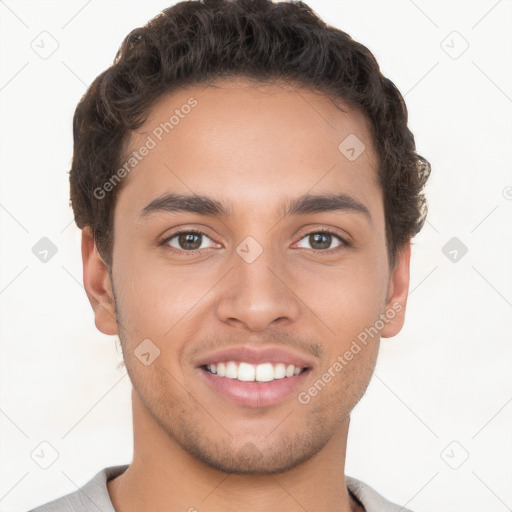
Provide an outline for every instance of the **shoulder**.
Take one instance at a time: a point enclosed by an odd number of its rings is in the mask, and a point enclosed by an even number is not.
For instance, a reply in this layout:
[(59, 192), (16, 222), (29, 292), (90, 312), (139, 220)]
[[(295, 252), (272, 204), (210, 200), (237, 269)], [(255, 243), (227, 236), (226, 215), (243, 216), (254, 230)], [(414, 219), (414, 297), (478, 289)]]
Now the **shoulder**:
[(412, 512), (412, 511), (387, 500), (368, 485), (363, 482), (352, 477), (346, 476), (345, 479), (347, 488), (362, 504), (366, 512)]
[(76, 512), (115, 512), (111, 502), (106, 483), (110, 479), (114, 478), (124, 472), (128, 467), (128, 465), (119, 465), (105, 468), (100, 471), (90, 480), (78, 490), (47, 503), (29, 511), (30, 512), (67, 512), (71, 511)]

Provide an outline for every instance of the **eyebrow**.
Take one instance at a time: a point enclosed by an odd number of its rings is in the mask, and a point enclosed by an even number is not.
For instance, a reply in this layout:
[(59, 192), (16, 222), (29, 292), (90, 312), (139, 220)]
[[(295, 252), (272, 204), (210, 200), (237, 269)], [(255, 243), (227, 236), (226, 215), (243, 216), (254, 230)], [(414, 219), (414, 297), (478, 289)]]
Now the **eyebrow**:
[[(228, 217), (233, 214), (233, 210), (229, 203), (223, 202), (206, 196), (194, 194), (190, 195), (168, 193), (153, 200), (139, 212), (139, 218), (144, 218), (154, 213), (165, 212), (187, 212), (210, 216)], [(368, 222), (372, 223), (372, 218), (368, 207), (348, 194), (341, 193), (337, 194), (328, 193), (313, 195), (307, 194), (288, 201), (283, 205), (282, 216), (287, 217), (294, 215), (299, 215), (338, 211), (360, 213), (367, 217)]]

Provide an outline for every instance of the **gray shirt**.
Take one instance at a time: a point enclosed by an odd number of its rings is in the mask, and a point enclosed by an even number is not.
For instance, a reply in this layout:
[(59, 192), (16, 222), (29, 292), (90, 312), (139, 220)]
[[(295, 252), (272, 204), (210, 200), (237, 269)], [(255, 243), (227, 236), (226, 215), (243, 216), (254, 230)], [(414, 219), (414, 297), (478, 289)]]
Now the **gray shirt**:
[[(107, 481), (119, 476), (127, 469), (129, 465), (119, 465), (105, 468), (99, 472), (88, 482), (78, 490), (34, 509), (28, 512), (116, 512), (111, 502), (107, 487)], [(409, 510), (401, 507), (388, 501), (366, 484), (354, 478), (346, 476), (346, 484), (349, 491), (364, 507), (366, 512), (412, 512)]]

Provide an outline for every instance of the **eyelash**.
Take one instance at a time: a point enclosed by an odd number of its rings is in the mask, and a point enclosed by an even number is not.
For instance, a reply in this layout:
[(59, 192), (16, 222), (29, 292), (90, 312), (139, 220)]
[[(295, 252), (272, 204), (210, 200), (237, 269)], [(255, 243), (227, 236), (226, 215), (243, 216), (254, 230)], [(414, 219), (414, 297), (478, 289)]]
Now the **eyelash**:
[[(305, 233), (300, 239), (301, 240), (308, 236), (315, 234), (328, 234), (334, 236), (343, 244), (333, 249), (326, 249), (322, 250), (308, 249), (318, 253), (326, 253), (331, 254), (348, 247), (351, 247), (351, 243), (341, 236), (335, 231), (327, 227)], [(182, 234), (192, 234), (203, 235), (210, 238), (207, 234), (201, 231), (192, 229), (184, 229), (174, 233), (160, 242), (158, 246), (164, 246), (172, 239)], [(205, 249), (186, 250), (173, 248), (175, 247), (169, 246), (166, 248), (172, 252), (182, 254), (184, 253), (192, 255), (199, 253)]]

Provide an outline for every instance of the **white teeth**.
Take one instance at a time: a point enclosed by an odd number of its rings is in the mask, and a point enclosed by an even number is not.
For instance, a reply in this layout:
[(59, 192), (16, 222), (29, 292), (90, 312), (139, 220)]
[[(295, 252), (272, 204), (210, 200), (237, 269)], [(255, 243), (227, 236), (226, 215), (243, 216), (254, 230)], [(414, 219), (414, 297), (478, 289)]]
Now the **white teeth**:
[(212, 373), (222, 377), (233, 379), (246, 382), (269, 382), (273, 380), (298, 375), (304, 370), (300, 367), (296, 367), (292, 364), (288, 365), (281, 363), (274, 364), (270, 363), (263, 363), (258, 365), (254, 365), (244, 362), (237, 363), (233, 361), (228, 361), (215, 364), (207, 365), (207, 369)]
[(285, 377), (286, 375), (286, 366), (282, 363), (280, 363), (274, 366), (274, 379), (280, 379)]
[(238, 371), (236, 363), (232, 361), (229, 361), (226, 365), (225, 377), (227, 378), (236, 379), (238, 375)]
[(238, 380), (250, 382), (255, 380), (255, 374), (256, 372), (254, 366), (251, 365), (247, 363), (245, 363), (241, 362), (238, 368)]
[(273, 367), (271, 363), (264, 363), (266, 364), (261, 364), (256, 367), (256, 380), (260, 382), (268, 382), (274, 380), (274, 371)]

